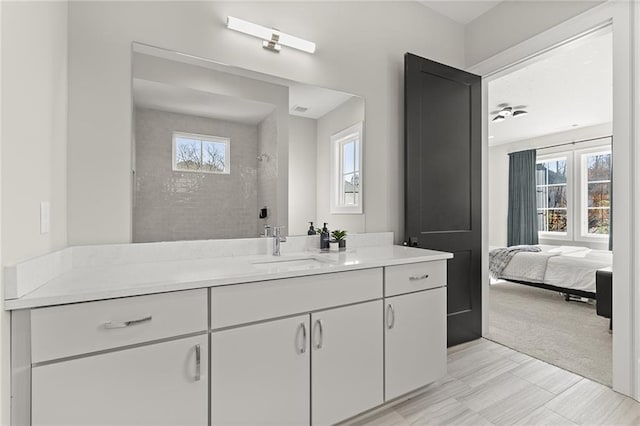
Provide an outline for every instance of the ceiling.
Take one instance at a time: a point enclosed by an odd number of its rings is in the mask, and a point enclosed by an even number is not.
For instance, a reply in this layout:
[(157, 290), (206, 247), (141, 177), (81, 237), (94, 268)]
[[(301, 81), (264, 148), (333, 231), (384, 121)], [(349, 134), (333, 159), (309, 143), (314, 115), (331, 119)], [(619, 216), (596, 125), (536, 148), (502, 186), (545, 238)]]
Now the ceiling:
[[(289, 93), (289, 100), (290, 114), (307, 118), (318, 119), (353, 97), (354, 95), (325, 88), (298, 83), (291, 83)], [(297, 106), (301, 106), (309, 109), (304, 112), (298, 112), (293, 110)]]
[[(525, 106), (529, 114), (515, 118), (509, 118), (501, 122), (489, 122), (489, 145), (495, 145), (513, 142), (583, 127), (612, 122), (613, 109), (612, 88), (613, 83), (612, 46), (612, 36), (610, 31), (604, 31), (583, 38), (555, 49), (529, 65), (489, 82), (488, 89), (489, 113), (498, 110), (497, 105), (505, 102), (512, 106)], [(490, 120), (496, 115), (489, 115)]]
[[(135, 104), (140, 107), (144, 103), (147, 107), (207, 117), (212, 117), (250, 124), (257, 124), (274, 108), (273, 104), (268, 112), (265, 108), (267, 104), (239, 99), (233, 99), (211, 93), (189, 90), (147, 81), (139, 80), (134, 83)], [(134, 52), (158, 57), (254, 79), (289, 87), (289, 114), (305, 118), (318, 119), (356, 95), (302, 83), (274, 76), (240, 68), (195, 56), (135, 43), (133, 47)], [(308, 109), (303, 112), (293, 110), (297, 105)], [(240, 117), (245, 110), (247, 117)], [(227, 103), (226, 107), (222, 108), (222, 102)]]
[(439, 1), (419, 0), (420, 3), (457, 22), (464, 25), (474, 20), (503, 1), (504, 0), (477, 0), (473, 1), (465, 0), (443, 0)]
[[(253, 125), (257, 125), (275, 109), (275, 105), (260, 102), (175, 86), (157, 82), (134, 78), (133, 83), (134, 102), (137, 107), (149, 108), (164, 111)], [(290, 114), (311, 119), (318, 119), (353, 97), (353, 95), (309, 85), (301, 84), (292, 84), (289, 93)], [(295, 106), (307, 107), (305, 112), (294, 111)]]
[(133, 85), (134, 102), (137, 107), (148, 108), (177, 113), (253, 125), (257, 125), (275, 109), (275, 105), (259, 102), (174, 86), (156, 82), (134, 78)]

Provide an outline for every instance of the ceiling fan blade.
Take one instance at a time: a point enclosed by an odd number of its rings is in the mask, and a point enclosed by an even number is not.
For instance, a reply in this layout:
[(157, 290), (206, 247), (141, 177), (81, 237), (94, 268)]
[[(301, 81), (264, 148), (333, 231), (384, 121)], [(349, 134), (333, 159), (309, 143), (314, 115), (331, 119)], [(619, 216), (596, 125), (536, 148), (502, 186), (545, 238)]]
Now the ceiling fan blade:
[(504, 107), (500, 114), (501, 115), (504, 117), (511, 116), (512, 114), (512, 107)]
[(513, 109), (516, 110), (523, 110), (528, 107), (525, 105), (520, 105), (518, 106), (514, 106)]

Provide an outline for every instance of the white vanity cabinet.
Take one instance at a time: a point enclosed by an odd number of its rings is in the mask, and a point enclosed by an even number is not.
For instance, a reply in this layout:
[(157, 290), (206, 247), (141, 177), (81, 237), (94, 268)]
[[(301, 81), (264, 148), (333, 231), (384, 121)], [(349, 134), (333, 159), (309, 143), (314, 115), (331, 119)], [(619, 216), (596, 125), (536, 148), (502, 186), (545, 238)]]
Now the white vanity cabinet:
[[(385, 309), (385, 400), (389, 401), (439, 379), (446, 374), (446, 261), (439, 261), (389, 267), (385, 268), (385, 296), (394, 295), (384, 299)], [(402, 292), (406, 294), (395, 295)]]
[(14, 359), (12, 383), (12, 423), (39, 425), (123, 425), (142, 424), (165, 425), (206, 425), (208, 418), (208, 358), (207, 289), (192, 290), (33, 309), (14, 312), (12, 319), (12, 355)]
[(101, 425), (206, 425), (208, 413), (208, 336), (204, 334), (198, 336), (149, 345), (33, 367), (32, 372), (32, 425), (76, 425), (80, 426)]
[[(383, 402), (382, 268), (371, 269), (216, 288), (211, 290), (212, 322), (211, 379), (212, 425), (309, 425), (329, 425), (353, 416)], [(269, 319), (274, 316), (293, 316), (282, 319)]]
[(309, 371), (310, 354), (309, 347), (309, 315), (302, 315), (289, 318), (277, 320), (215, 332), (211, 336), (211, 416), (213, 425), (304, 425), (309, 423), (310, 402), (309, 397), (310, 378)]
[(318, 312), (311, 315), (312, 338), (311, 343), (312, 357), (311, 368), (312, 426), (329, 425), (348, 418), (383, 403), (383, 334), (381, 326), (382, 320), (382, 300), (375, 301)]
[[(13, 310), (11, 319), (12, 425), (200, 425), (204, 426), (269, 425), (321, 426), (339, 423), (438, 380), (446, 374), (446, 260), (406, 263), (405, 248), (394, 249), (401, 263), (391, 266), (379, 260), (368, 260), (374, 266), (340, 271), (327, 267), (323, 272), (270, 279), (269, 273), (261, 276), (262, 281), (241, 282), (188, 290)], [(410, 249), (409, 253), (423, 260), (430, 258)]]
[(383, 348), (381, 323), (382, 319), (382, 301), (378, 300), (284, 319), (213, 332), (211, 357), (212, 425), (309, 425), (309, 414), (312, 413), (311, 425), (330, 425), (383, 403)]

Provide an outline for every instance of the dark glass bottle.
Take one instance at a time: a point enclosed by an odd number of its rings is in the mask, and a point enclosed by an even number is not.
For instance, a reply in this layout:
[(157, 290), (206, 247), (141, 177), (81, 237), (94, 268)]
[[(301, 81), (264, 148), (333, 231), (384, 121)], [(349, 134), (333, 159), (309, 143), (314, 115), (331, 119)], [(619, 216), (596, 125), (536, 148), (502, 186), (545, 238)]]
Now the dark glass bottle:
[(316, 235), (317, 233), (314, 227), (313, 222), (308, 222), (310, 223), (310, 227), (308, 231), (308, 235)]
[(327, 223), (324, 223), (324, 225), (321, 231), (320, 246), (321, 250), (326, 251), (328, 251), (330, 247), (330, 238), (329, 231), (327, 227)]

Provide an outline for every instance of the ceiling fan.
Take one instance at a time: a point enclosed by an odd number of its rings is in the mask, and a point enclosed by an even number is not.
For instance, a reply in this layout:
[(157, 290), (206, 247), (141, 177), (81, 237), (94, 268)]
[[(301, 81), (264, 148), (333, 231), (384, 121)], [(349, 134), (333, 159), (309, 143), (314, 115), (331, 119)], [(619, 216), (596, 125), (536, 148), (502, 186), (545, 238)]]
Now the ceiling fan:
[(492, 122), (499, 122), (503, 121), (507, 118), (512, 117), (520, 117), (529, 113), (523, 109), (527, 106), (520, 106), (512, 107), (506, 103), (502, 103), (497, 106), (498, 110), (491, 112), (491, 115), (496, 115), (492, 120)]

